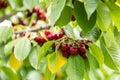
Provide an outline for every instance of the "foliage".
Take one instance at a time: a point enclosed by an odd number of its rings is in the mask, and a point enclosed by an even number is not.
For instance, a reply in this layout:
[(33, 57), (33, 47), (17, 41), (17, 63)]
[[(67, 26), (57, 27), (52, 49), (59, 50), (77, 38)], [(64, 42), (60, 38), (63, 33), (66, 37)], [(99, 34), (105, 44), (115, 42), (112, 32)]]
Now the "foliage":
[(120, 37), (120, 5), (120, 0), (1, 0), (0, 3), (0, 80), (114, 80), (119, 80), (120, 78), (120, 41), (119, 43)]

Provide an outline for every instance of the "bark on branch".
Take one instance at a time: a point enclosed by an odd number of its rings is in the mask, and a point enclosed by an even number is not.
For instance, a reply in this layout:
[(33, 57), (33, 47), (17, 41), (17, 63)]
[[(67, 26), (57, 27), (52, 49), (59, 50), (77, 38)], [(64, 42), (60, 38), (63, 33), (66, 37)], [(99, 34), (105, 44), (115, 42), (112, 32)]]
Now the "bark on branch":
[(2, 16), (4, 17), (0, 17), (0, 22), (2, 22), (7, 19), (8, 19), (14, 15), (15, 13), (14, 12), (7, 15)]
[(45, 25), (47, 26), (37, 28), (25, 30), (15, 31), (12, 33), (16, 34), (20, 34), (26, 32), (36, 32), (40, 30), (47, 29), (51, 28), (50, 27), (50, 25)]

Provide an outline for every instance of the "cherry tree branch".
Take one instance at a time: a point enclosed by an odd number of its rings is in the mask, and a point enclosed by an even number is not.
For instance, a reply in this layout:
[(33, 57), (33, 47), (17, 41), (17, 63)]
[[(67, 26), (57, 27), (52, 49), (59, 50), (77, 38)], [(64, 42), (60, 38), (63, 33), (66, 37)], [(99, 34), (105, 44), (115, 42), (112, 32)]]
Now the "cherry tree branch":
[(5, 15), (2, 17), (0, 17), (0, 22), (2, 22), (7, 19), (8, 19), (14, 15), (15, 13), (13, 11), (12, 13)]
[(36, 32), (40, 30), (47, 29), (51, 28), (50, 27), (50, 25), (47, 25), (42, 27), (36, 28), (25, 30), (15, 31), (12, 33), (16, 34), (20, 34), (26, 32)]

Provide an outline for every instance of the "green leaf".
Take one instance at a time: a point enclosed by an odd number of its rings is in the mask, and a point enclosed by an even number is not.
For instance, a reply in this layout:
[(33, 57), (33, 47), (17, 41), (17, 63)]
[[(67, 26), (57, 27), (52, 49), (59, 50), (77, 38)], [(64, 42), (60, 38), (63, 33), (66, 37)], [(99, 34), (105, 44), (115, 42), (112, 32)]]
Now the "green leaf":
[(31, 45), (30, 40), (26, 37), (24, 37), (20, 39), (16, 44), (14, 50), (15, 57), (19, 60), (22, 61), (28, 57), (26, 56), (28, 56), (31, 49)]
[(38, 61), (38, 56), (40, 52), (40, 48), (39, 45), (34, 47), (33, 47), (30, 52), (29, 59), (31, 66), (35, 68), (36, 70), (37, 68), (37, 66), (36, 65)]
[(95, 57), (92, 55), (91, 54), (89, 51), (86, 51), (86, 53), (88, 60), (90, 64), (90, 68), (93, 70), (97, 68), (99, 68), (99, 64)]
[(12, 9), (16, 9), (22, 7), (23, 5), (23, 0), (8, 0), (10, 5), (12, 8)]
[(59, 18), (62, 12), (62, 11), (64, 8), (66, 1), (67, 0), (54, 0), (52, 4), (50, 5), (50, 9), (48, 10), (51, 10), (47, 12), (49, 13), (48, 19), (51, 25), (53, 26)]
[(62, 26), (66, 25), (70, 22), (72, 14), (72, 9), (70, 7), (66, 6), (65, 6), (61, 14), (59, 19), (57, 20), (56, 25)]
[(87, 33), (85, 37), (88, 39), (93, 40), (91, 41), (95, 42), (100, 38), (101, 32), (100, 30), (96, 25), (92, 30)]
[(33, 0), (35, 1), (31, 0), (23, 0), (23, 3), (25, 8), (30, 10), (31, 12), (33, 8), (33, 7), (37, 5), (38, 3), (39, 5), (39, 0)]
[(74, 39), (75, 38), (72, 25), (70, 23), (68, 24), (64, 27), (65, 34), (69, 37)]
[[(111, 58), (114, 56), (111, 56), (111, 52), (110, 54), (107, 48), (106, 49), (103, 39), (103, 37), (100, 42), (101, 42), (101, 48), (103, 52), (105, 60), (104, 61), (104, 62), (108, 67), (113, 69), (116, 70), (117, 70), (117, 67), (115, 62), (114, 64), (115, 59)], [(112, 52), (112, 54), (113, 54), (113, 53)], [(117, 64), (118, 64), (118, 63), (117, 62)]]
[(0, 44), (0, 59), (4, 57), (4, 44)]
[(12, 53), (13, 48), (15, 45), (17, 41), (18, 40), (13, 40), (15, 41), (12, 41), (5, 45), (4, 49), (5, 53), (6, 57), (7, 56)]
[(66, 64), (67, 60), (68, 59), (62, 56), (62, 52), (59, 50), (55, 53), (54, 51), (53, 53), (48, 55), (47, 58), (49, 71), (50, 70), (54, 75), (57, 71), (58, 73), (58, 69), (59, 70)]
[(55, 74), (52, 74), (50, 71), (46, 65), (46, 67), (44, 79), (47, 80), (55, 80)]
[(98, 6), (99, 2), (99, 0), (84, 0), (84, 4), (86, 12), (87, 12), (88, 18), (89, 20), (90, 17), (94, 12)]
[(38, 56), (37, 69), (38, 67), (38, 66), (40, 63), (42, 59), (46, 54), (47, 52), (50, 48), (54, 42), (55, 41), (49, 41), (45, 43), (44, 43), (42, 47), (40, 48), (40, 52)]
[(99, 3), (99, 5), (97, 9), (97, 23), (99, 27), (102, 31), (107, 31), (108, 27), (110, 26), (111, 20), (110, 16), (110, 12), (107, 6), (103, 3)]
[(84, 68), (85, 68), (83, 59), (78, 55), (71, 55), (68, 59), (67, 67), (66, 68), (66, 72), (70, 80), (83, 80), (84, 72)]
[(113, 21), (118, 30), (120, 31), (120, 17), (119, 19), (120, 15), (119, 12), (120, 14), (120, 7), (115, 4), (107, 2), (108, 3), (106, 3), (110, 10), (110, 14)]
[(8, 67), (4, 66), (3, 68), (2, 66), (2, 69), (5, 74), (8, 78), (10, 80), (19, 80), (19, 79), (16, 73), (12, 71), (13, 70)]
[(0, 26), (0, 44), (2, 41), (5, 42), (11, 37), (12, 33), (12, 27), (4, 26)]
[(115, 27), (114, 32), (114, 34), (115, 40), (119, 47), (120, 47), (120, 40), (119, 42), (120, 38), (120, 33)]
[(84, 4), (78, 1), (75, 1), (74, 6), (74, 14), (79, 26), (82, 28), (82, 34), (85, 35), (93, 28), (96, 22), (96, 11), (92, 14), (89, 20), (88, 20), (86, 12), (84, 6)]
[(104, 58), (103, 54), (101, 50), (97, 45), (89, 43), (88, 45), (90, 49), (92, 54), (96, 59), (99, 63), (99, 64), (101, 68), (104, 62)]

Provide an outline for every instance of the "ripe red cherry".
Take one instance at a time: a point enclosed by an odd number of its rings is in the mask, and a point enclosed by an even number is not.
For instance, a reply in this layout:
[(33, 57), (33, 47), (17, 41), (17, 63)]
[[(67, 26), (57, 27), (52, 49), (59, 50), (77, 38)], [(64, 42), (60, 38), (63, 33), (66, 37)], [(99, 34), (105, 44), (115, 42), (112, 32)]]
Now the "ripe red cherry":
[(64, 34), (65, 36), (64, 30), (62, 30), (59, 35), (60, 37), (61, 38)]
[(33, 13), (34, 12), (38, 13), (39, 11), (39, 9), (36, 5), (33, 9)]
[(82, 43), (78, 45), (78, 50), (79, 48), (80, 53), (85, 53), (86, 48), (85, 44)]
[(46, 29), (44, 33), (46, 36), (52, 33), (51, 32), (51, 31), (47, 29)]
[(33, 39), (36, 41), (41, 47), (45, 41), (45, 39), (39, 36), (38, 36)]
[(5, 8), (7, 7), (7, 2), (3, 2), (2, 7)]
[(45, 20), (46, 20), (46, 14), (44, 13), (40, 14), (42, 15), (42, 19)]
[(52, 34), (48, 34), (50, 35), (46, 35), (47, 39), (49, 40), (53, 40), (54, 39)]
[(71, 21), (75, 21), (75, 19), (74, 15), (72, 15), (71, 20)]
[(65, 42), (62, 42), (60, 46), (60, 49), (63, 51), (67, 51), (69, 49), (69, 45)]
[(78, 52), (78, 48), (74, 46), (71, 46), (69, 50), (70, 54), (77, 54)]
[(52, 46), (53, 50), (55, 50), (57, 45), (58, 45), (58, 42), (55, 42)]
[(56, 33), (54, 33), (52, 34), (53, 38), (54, 39), (56, 39), (54, 40), (58, 39), (58, 37)]
[(35, 19), (32, 23), (32, 26), (35, 26), (37, 22)]
[(37, 14), (40, 15), (43, 13), (43, 10), (39, 9)]
[(70, 56), (70, 53), (66, 52), (62, 52), (62, 55), (67, 58)]

